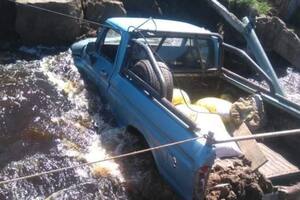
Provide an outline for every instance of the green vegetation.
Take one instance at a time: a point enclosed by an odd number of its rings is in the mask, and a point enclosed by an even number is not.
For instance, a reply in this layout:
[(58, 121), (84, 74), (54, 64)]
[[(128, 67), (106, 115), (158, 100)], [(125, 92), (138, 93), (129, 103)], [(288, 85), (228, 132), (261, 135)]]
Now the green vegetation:
[(258, 11), (259, 14), (267, 14), (271, 9), (271, 5), (266, 1), (268, 0), (229, 0), (230, 3), (238, 4), (242, 6), (245, 6), (250, 7)]

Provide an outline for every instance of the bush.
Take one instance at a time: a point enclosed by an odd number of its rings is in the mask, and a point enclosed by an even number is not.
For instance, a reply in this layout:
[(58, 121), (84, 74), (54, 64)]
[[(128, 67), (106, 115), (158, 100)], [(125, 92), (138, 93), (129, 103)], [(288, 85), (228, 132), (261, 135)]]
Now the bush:
[(266, 14), (271, 10), (271, 6), (270, 5), (267, 1), (268, 0), (229, 0), (229, 3), (232, 4), (238, 4), (242, 6), (251, 7), (253, 9), (258, 10), (256, 11), (260, 14)]

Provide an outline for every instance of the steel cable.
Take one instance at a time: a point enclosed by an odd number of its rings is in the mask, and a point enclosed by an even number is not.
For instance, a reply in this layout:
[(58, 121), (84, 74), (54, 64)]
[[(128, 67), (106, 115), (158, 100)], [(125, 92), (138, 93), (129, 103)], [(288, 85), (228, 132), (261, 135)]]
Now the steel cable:
[(158, 150), (164, 148), (181, 144), (188, 142), (193, 141), (204, 138), (206, 138), (206, 135), (202, 135), (204, 136), (200, 136), (179, 141), (153, 147), (145, 149), (135, 151), (128, 153), (123, 154), (115, 156), (113, 156), (100, 160), (89, 162), (88, 162), (73, 166), (69, 166), (56, 169), (42, 172), (24, 176), (19, 177), (6, 180), (0, 181), (0, 185), (9, 183), (22, 180), (28, 179), (45, 175), (59, 172), (80, 167), (91, 165), (98, 163), (104, 162), (106, 161), (119, 159), (124, 158), (131, 156), (140, 154), (151, 151)]

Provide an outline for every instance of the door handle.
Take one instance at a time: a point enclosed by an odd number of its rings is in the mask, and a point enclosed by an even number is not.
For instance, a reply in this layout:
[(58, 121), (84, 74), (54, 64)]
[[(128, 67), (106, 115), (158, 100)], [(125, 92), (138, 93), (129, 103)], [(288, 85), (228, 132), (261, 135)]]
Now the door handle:
[(100, 70), (100, 75), (104, 77), (107, 77), (108, 75), (108, 73), (103, 69)]

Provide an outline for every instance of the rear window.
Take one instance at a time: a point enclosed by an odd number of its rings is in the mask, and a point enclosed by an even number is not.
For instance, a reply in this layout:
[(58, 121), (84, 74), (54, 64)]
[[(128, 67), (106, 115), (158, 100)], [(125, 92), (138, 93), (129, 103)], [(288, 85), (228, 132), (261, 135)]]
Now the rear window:
[(214, 41), (210, 38), (186, 37), (156, 37), (152, 35), (151, 36), (138, 38), (138, 40), (148, 44), (152, 47), (151, 48), (155, 54), (157, 59), (167, 63), (170, 68), (177, 69), (181, 71), (187, 69), (197, 70), (202, 69), (212, 68), (217, 66), (215, 56), (216, 51), (215, 50)]
[(100, 54), (108, 60), (109, 62), (114, 63), (121, 40), (121, 35), (117, 32), (112, 29), (108, 29), (103, 44), (102, 43), (99, 49), (100, 49)]

